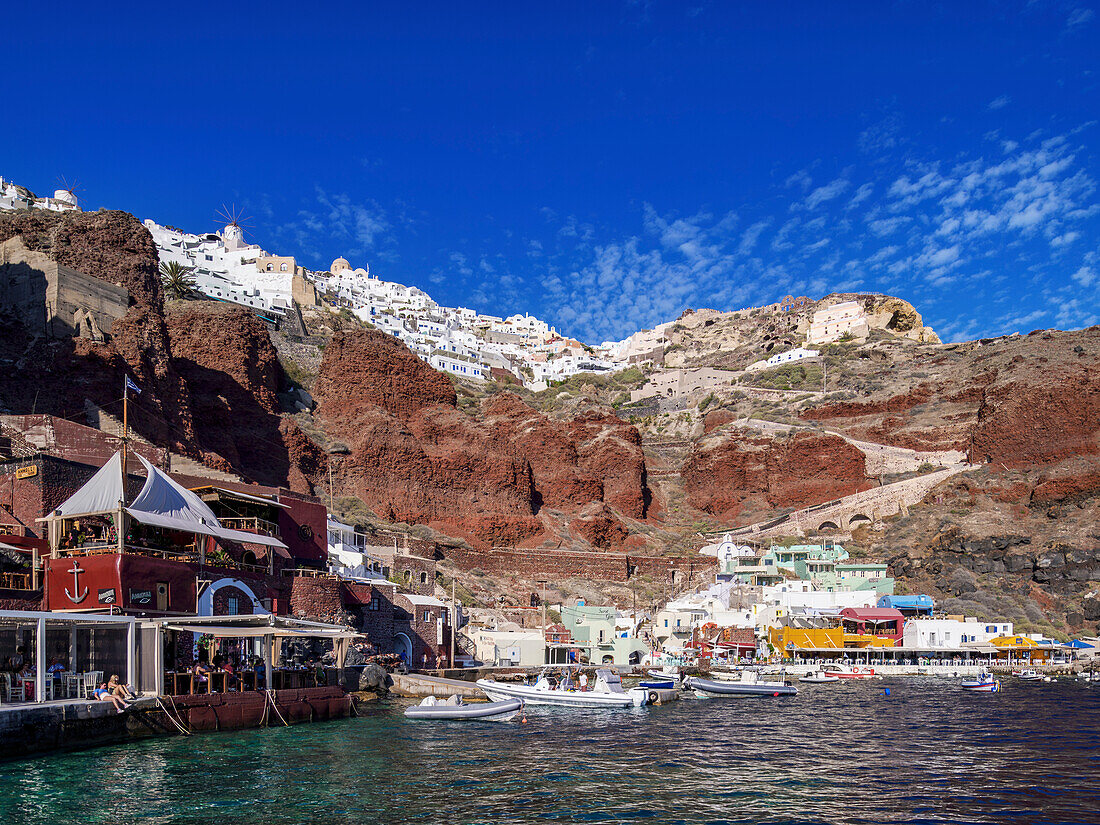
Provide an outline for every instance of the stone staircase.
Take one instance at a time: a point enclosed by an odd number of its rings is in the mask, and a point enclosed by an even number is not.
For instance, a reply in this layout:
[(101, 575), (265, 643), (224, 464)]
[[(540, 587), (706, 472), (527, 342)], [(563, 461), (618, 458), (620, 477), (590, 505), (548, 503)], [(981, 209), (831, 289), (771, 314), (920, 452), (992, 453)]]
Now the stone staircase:
[[(244, 480), (239, 476), (210, 468), (195, 460), (169, 450), (169, 471), (185, 475), (225, 482), (240, 482)], [(86, 399), (85, 404), (85, 414), (89, 425), (117, 437), (122, 437), (123, 427), (120, 419)], [(156, 446), (139, 434), (131, 430), (129, 435), (131, 440), (152, 446)]]

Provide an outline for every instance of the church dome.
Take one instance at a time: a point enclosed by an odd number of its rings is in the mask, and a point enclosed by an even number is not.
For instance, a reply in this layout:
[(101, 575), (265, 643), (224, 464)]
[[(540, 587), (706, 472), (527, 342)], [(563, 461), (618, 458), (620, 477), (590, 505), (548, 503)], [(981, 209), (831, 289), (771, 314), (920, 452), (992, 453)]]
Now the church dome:
[(351, 269), (350, 264), (346, 259), (340, 257), (335, 259), (330, 267), (330, 272), (334, 274), (338, 273), (338, 272)]

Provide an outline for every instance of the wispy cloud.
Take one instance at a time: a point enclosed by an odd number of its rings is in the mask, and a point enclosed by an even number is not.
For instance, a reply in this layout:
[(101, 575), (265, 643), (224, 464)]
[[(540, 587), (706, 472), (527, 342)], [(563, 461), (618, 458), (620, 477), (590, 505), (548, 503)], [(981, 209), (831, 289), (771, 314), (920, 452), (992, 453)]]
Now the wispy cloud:
[[(792, 172), (775, 189), (787, 202), (763, 213), (747, 204), (717, 216), (707, 209), (688, 216), (666, 214), (649, 203), (642, 208), (638, 233), (616, 240), (590, 225), (589, 243), (570, 246), (575, 223), (564, 220), (557, 234), (558, 250), (546, 250), (545, 264), (553, 269), (540, 311), (559, 327), (592, 340), (616, 339), (674, 317), (687, 306), (729, 309), (769, 303), (791, 293), (821, 297), (831, 291), (867, 289), (896, 294), (913, 302), (949, 339), (1008, 332), (1037, 323), (1080, 325), (1091, 321), (1100, 306), (1100, 265), (1080, 242), (1100, 221), (1095, 184), (1071, 136), (1035, 134), (1009, 139), (994, 136), (998, 150), (995, 157), (920, 158), (911, 148), (889, 161), (885, 154), (875, 158), (879, 186), (852, 168), (815, 187), (807, 170)], [(1036, 287), (1025, 301), (1029, 283)]]
[(1009, 104), (1011, 99), (1008, 95), (1001, 95), (994, 99), (987, 104), (987, 109), (993, 111), (1005, 108)]
[(1075, 28), (1091, 21), (1095, 16), (1094, 10), (1089, 8), (1077, 8), (1071, 12), (1067, 21), (1067, 28)]

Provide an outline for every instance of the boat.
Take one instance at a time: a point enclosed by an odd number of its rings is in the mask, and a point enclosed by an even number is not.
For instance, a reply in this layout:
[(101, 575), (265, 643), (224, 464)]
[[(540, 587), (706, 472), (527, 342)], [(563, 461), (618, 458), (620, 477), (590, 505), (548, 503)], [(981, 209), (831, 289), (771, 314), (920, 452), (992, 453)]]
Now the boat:
[(986, 671), (981, 671), (975, 679), (961, 681), (961, 687), (965, 690), (972, 692), (981, 692), (994, 693), (1000, 691), (1000, 683), (993, 674)]
[(675, 689), (677, 685), (677, 681), (673, 678), (663, 679), (652, 677), (648, 679), (644, 679), (639, 682), (638, 687), (646, 689), (665, 690), (670, 690)]
[(840, 676), (833, 674), (828, 674), (821, 671), (809, 672), (799, 678), (799, 682), (810, 683), (832, 683), (840, 681)]
[(850, 666), (845, 664), (827, 664), (822, 666), (821, 672), (827, 675), (835, 676), (842, 680), (857, 679), (871, 679), (878, 678), (873, 667)]
[(1014, 673), (1015, 676), (1020, 679), (1026, 681), (1041, 681), (1045, 677), (1033, 669), (1026, 669)]
[(671, 680), (676, 681), (680, 679), (680, 672), (678, 668), (670, 669), (666, 667), (659, 670), (650, 670), (646, 671), (647, 675), (654, 679), (665, 681)]
[(757, 672), (747, 670), (742, 671), (740, 681), (725, 681), (690, 677), (685, 680), (685, 686), (694, 691), (698, 698), (708, 698), (716, 696), (755, 697), (790, 695), (798, 694), (797, 688), (788, 682), (770, 682), (760, 681)]
[(460, 696), (454, 695), (448, 699), (441, 700), (433, 696), (426, 696), (420, 704), (407, 708), (403, 714), (411, 719), (501, 721), (511, 721), (522, 709), (524, 703), (519, 698), (487, 703), (465, 704)]
[(619, 674), (607, 669), (596, 669), (593, 689), (586, 691), (573, 690), (573, 684), (567, 673), (556, 685), (551, 682), (550, 676), (545, 670), (539, 677), (535, 685), (502, 683), (491, 679), (479, 679), (476, 683), (491, 700), (522, 699), (526, 704), (574, 707), (609, 707), (616, 708), (639, 707), (647, 703), (649, 690), (641, 688), (624, 689)]

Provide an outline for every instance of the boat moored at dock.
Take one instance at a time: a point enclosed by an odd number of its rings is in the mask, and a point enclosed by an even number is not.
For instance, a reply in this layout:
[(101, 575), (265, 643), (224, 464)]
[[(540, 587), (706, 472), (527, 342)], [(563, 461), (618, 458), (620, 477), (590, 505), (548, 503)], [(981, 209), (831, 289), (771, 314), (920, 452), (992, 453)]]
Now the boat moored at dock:
[(509, 699), (522, 699), (526, 704), (574, 707), (639, 707), (647, 704), (648, 690), (641, 688), (624, 689), (620, 677), (616, 672), (606, 669), (598, 669), (595, 673), (595, 683), (592, 689), (585, 691), (575, 690), (573, 681), (567, 672), (557, 684), (552, 683), (549, 675), (545, 670), (539, 677), (535, 685), (501, 683), (490, 679), (479, 679), (476, 683), (492, 701), (497, 702)]
[(700, 677), (690, 677), (685, 680), (685, 686), (694, 691), (699, 698), (707, 698), (721, 696), (746, 697), (757, 697), (791, 695), (797, 695), (797, 688), (788, 682), (767, 682), (759, 680), (759, 675), (754, 671), (746, 670), (741, 673), (740, 681), (704, 679)]
[(457, 694), (445, 700), (440, 700), (433, 696), (425, 697), (420, 704), (407, 708), (404, 712), (405, 718), (422, 720), (509, 721), (519, 714), (523, 707), (523, 700), (516, 698), (487, 703), (465, 704)]
[(975, 679), (969, 680), (965, 680), (961, 683), (961, 687), (969, 692), (990, 693), (994, 693), (1000, 691), (1000, 682), (993, 674), (983, 670)]

